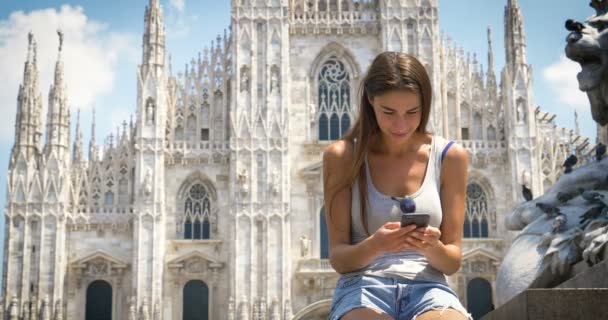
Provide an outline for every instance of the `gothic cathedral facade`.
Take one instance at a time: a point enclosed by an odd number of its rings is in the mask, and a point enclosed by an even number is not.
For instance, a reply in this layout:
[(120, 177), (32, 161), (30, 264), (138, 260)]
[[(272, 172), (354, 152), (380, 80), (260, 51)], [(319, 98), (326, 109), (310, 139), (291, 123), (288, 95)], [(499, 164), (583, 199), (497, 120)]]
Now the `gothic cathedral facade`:
[(527, 64), (523, 16), (516, 0), (509, 0), (505, 8), (505, 67), (496, 80), (490, 31), (486, 72), (478, 61), (439, 35), (438, 0), (232, 0), (230, 33), (220, 37), (181, 71), (174, 74), (167, 52), (162, 10), (158, 0), (150, 0), (145, 10), (142, 59), (137, 69), (137, 107), (135, 119), (97, 146), (94, 121), (86, 158), (79, 122), (72, 140), (68, 94), (63, 77), (62, 34), (53, 84), (49, 93), (44, 144), (42, 125), (42, 96), (39, 89), (35, 39), (30, 33), (29, 50), (18, 96), (15, 135), (8, 174), (1, 314), (8, 319), (92, 319), (92, 314), (108, 319), (326, 319), (337, 275), (328, 262), (327, 229), (323, 215), (322, 152), (330, 142), (339, 138), (355, 120), (359, 82), (375, 55), (385, 50), (416, 54), (426, 67), (434, 87), (430, 131), (464, 145), (470, 153), (462, 269), (448, 280), (466, 307), (476, 308), (472, 297), (482, 294), (491, 304), (497, 267), (514, 235), (503, 227), (503, 217), (522, 200), (522, 187), (539, 196), (560, 176), (561, 162), (573, 149), (583, 150), (587, 140), (554, 124), (554, 115), (541, 111), (534, 103), (531, 66)]

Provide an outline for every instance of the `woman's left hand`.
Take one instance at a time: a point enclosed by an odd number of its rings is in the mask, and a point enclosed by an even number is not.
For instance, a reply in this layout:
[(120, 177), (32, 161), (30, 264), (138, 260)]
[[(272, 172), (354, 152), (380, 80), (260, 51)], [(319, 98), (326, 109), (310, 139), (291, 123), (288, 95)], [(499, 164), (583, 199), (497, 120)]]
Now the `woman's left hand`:
[(436, 247), (440, 243), (441, 231), (437, 228), (430, 226), (418, 228), (411, 232), (409, 234), (407, 241), (418, 250), (422, 251), (426, 251), (428, 249)]

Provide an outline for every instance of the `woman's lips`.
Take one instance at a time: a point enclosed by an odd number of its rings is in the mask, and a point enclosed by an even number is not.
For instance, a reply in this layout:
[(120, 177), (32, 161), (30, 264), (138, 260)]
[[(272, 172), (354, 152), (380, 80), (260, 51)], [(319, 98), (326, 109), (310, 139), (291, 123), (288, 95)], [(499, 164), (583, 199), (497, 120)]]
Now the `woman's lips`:
[(403, 133), (397, 133), (391, 132), (391, 136), (392, 135), (395, 137), (400, 138), (407, 137), (408, 135), (408, 133), (407, 132)]

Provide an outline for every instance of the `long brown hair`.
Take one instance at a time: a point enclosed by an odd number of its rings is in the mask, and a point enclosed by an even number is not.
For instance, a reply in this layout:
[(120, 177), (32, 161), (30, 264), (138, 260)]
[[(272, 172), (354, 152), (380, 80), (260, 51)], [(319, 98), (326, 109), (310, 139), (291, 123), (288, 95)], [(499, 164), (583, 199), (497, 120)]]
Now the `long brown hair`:
[(423, 65), (413, 56), (398, 52), (383, 52), (376, 57), (370, 66), (366, 75), (360, 85), (358, 94), (360, 98), (358, 116), (355, 123), (341, 139), (354, 144), (354, 160), (346, 178), (332, 186), (324, 186), (330, 196), (325, 201), (325, 209), (331, 222), (331, 207), (333, 199), (340, 190), (347, 187), (352, 188), (358, 178), (362, 222), (368, 237), (370, 234), (367, 221), (367, 185), (364, 161), (369, 145), (370, 137), (380, 131), (370, 99), (394, 90), (404, 90), (419, 93), (421, 100), (421, 122), (416, 132), (427, 133), (426, 127), (428, 122), (431, 107), (432, 91), (429, 77)]

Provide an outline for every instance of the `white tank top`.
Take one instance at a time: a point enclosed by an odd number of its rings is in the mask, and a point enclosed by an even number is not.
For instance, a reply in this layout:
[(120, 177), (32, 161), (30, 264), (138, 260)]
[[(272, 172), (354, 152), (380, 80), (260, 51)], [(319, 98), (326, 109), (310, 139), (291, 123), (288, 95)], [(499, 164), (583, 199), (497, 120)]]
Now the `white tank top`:
[[(350, 274), (363, 274), (381, 276), (393, 278), (400, 278), (447, 283), (445, 275), (431, 266), (424, 255), (418, 251), (412, 250), (406, 250), (399, 252), (381, 254), (367, 266)], [(430, 154), (424, 178), (419, 190), (409, 195), (405, 195), (397, 199), (408, 197), (416, 202), (416, 213), (426, 213), (430, 215), (429, 225), (439, 228), (442, 220), (442, 210), (440, 196), (440, 177), (442, 152), (448, 142), (443, 138), (433, 135), (432, 137)], [(389, 196), (379, 192), (373, 184), (370, 173), (367, 156), (365, 160), (368, 197), (368, 208), (367, 213), (368, 229), (371, 234), (388, 221), (401, 221), (401, 212), (396, 201)], [(361, 219), (360, 210), (359, 188), (357, 179), (352, 189), (351, 218), (351, 243), (356, 244), (367, 238)]]

